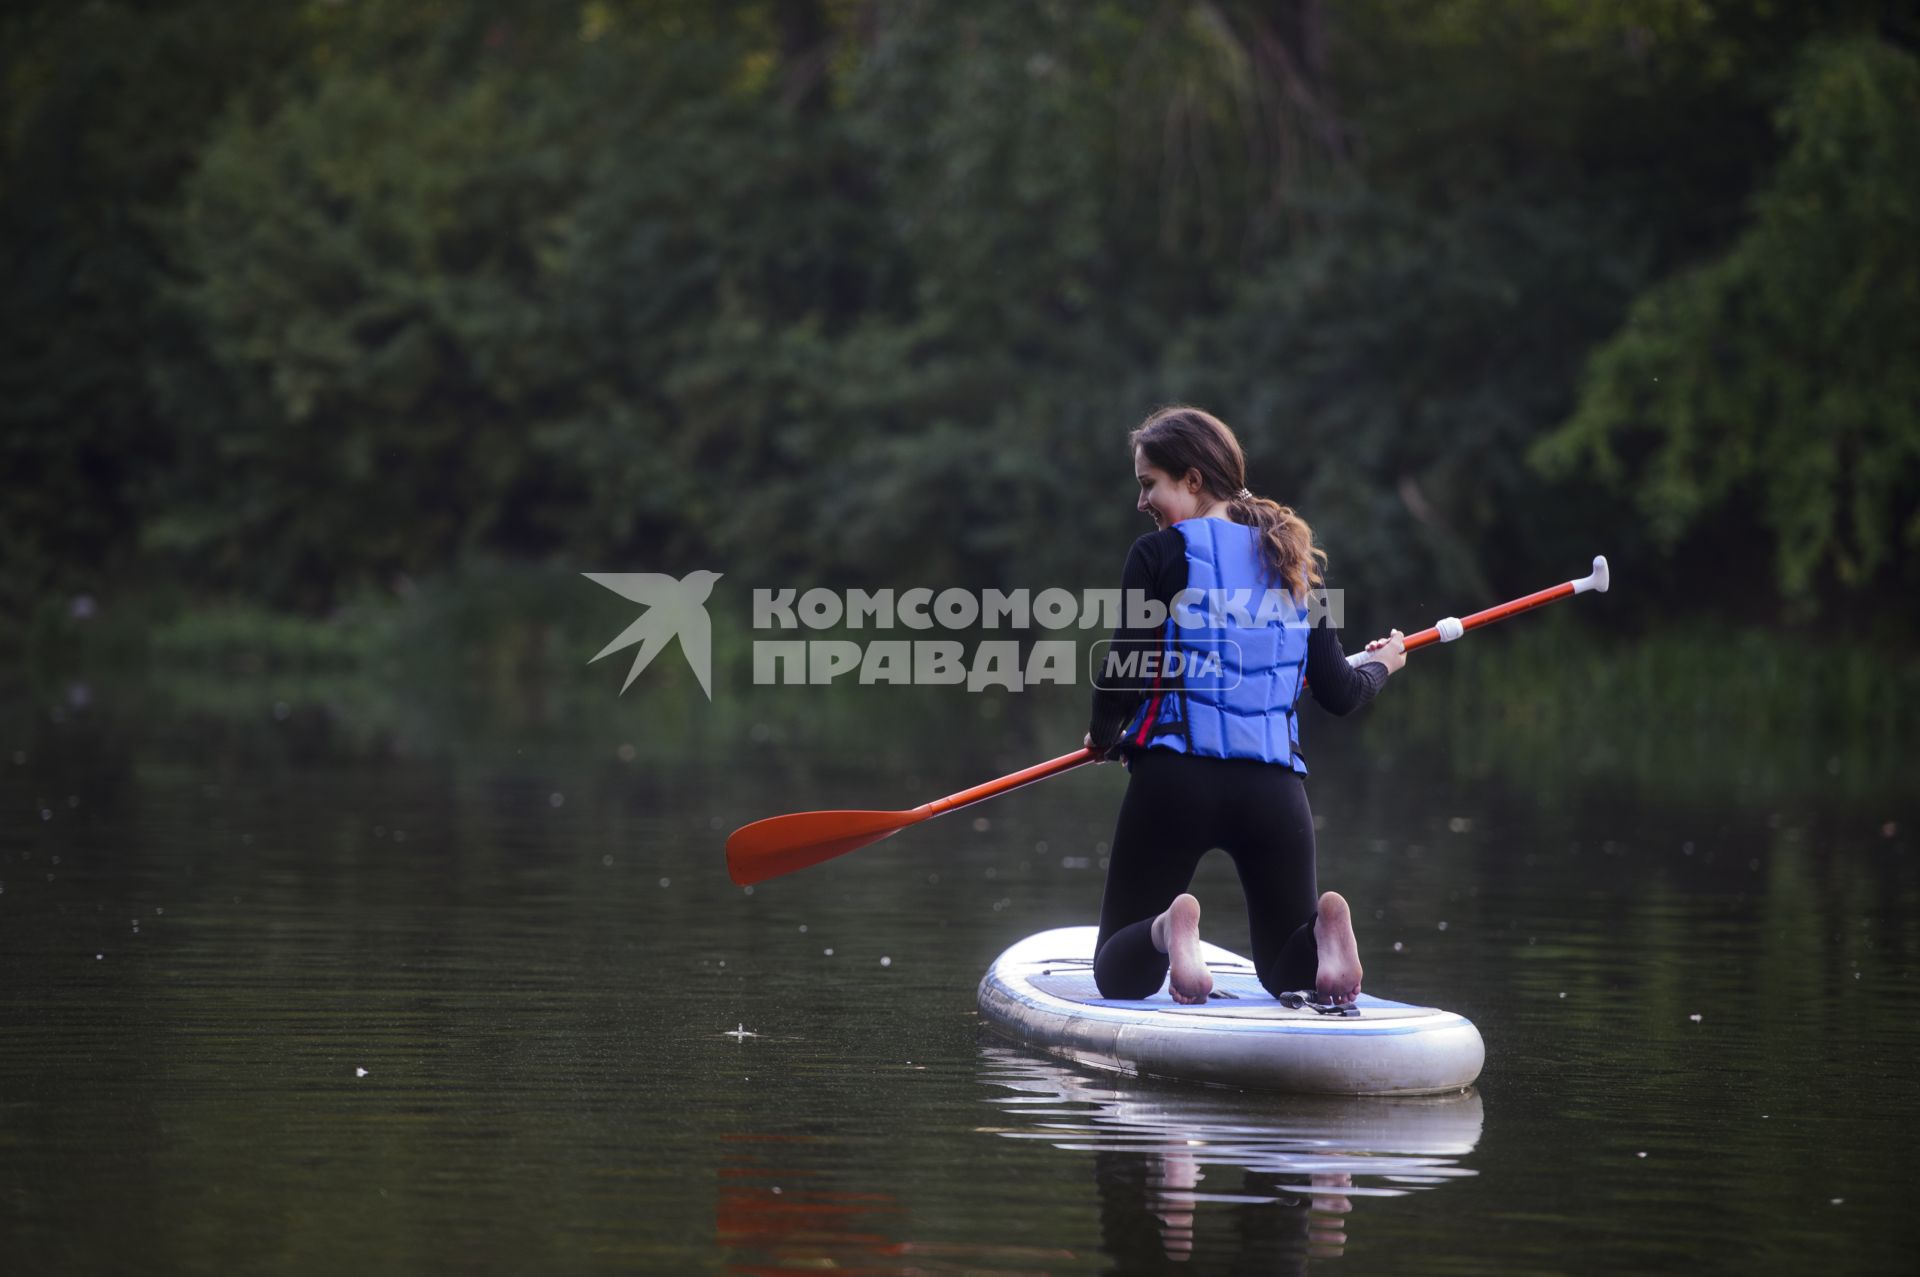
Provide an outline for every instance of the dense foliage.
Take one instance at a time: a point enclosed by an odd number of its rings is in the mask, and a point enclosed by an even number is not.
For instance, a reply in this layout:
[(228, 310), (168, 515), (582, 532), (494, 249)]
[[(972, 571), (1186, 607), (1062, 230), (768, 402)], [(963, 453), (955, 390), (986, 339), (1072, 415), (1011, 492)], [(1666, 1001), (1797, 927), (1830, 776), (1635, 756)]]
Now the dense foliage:
[(969, 4), (828, 0), (741, 2), (133, 4), (19, 6), (0, 22), (7, 77), (3, 187), (9, 343), (0, 354), (0, 601), (17, 617), (41, 599), (163, 583), (310, 609), (481, 559), (726, 570), (742, 581), (1107, 583), (1136, 521), (1123, 432), (1159, 402), (1200, 401), (1241, 428), (1259, 489), (1299, 506), (1333, 552), (1337, 578), (1418, 603), (1539, 585), (1605, 548), (1659, 601), (1738, 604), (1761, 579), (1801, 606), (1912, 587), (1920, 532), (1920, 77), (1903, 8), (1714, 2), (1163, 0)]
[(1636, 301), (1624, 330), (1593, 355), (1578, 413), (1538, 450), (1550, 466), (1563, 471), (1590, 459), (1608, 481), (1636, 480), (1636, 502), (1669, 544), (1735, 499), (1756, 503), (1774, 535), (1780, 583), (1798, 599), (1817, 601), (1822, 577), (1856, 589), (1873, 584), (1900, 552), (1920, 550), (1920, 350), (1914, 324), (1920, 313), (1920, 61), (1882, 45), (1856, 42), (1811, 49), (1779, 118), (1790, 147), (1755, 198), (1753, 221), (1724, 255), (1662, 282)]

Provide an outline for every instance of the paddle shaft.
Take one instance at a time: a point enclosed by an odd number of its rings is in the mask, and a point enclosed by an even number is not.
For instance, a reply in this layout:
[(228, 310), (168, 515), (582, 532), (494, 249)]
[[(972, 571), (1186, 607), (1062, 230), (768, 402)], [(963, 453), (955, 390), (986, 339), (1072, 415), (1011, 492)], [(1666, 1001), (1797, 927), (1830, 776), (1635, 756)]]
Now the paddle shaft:
[[(1568, 581), (1460, 618), (1444, 618), (1435, 625), (1405, 638), (1404, 649), (1410, 652), (1437, 642), (1450, 642), (1470, 631), (1544, 605), (1588, 591), (1605, 592), (1610, 584), (1609, 568), (1605, 556), (1595, 556), (1593, 570), (1587, 577)], [(1357, 665), (1368, 659), (1371, 654), (1365, 651), (1348, 656), (1349, 663)]]
[(914, 810), (915, 817), (922, 819), (943, 814), (1014, 790), (1097, 760), (1103, 752), (1089, 747), (1084, 747), (1058, 757), (927, 803)]

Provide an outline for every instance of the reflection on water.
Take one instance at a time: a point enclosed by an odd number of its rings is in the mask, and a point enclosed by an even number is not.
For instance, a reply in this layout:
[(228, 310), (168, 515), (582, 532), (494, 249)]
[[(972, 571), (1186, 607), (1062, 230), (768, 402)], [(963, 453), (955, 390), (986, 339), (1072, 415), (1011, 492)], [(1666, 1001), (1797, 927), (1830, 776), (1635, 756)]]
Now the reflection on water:
[(727, 1152), (720, 1167), (714, 1234), (719, 1247), (740, 1256), (726, 1266), (728, 1272), (757, 1273), (794, 1267), (859, 1268), (875, 1260), (897, 1260), (902, 1248), (884, 1230), (889, 1217), (901, 1213), (896, 1198), (889, 1193), (840, 1191), (814, 1184), (810, 1171), (789, 1165), (778, 1155), (781, 1146), (804, 1141), (804, 1137), (728, 1133), (721, 1138)]
[(1225, 1248), (1235, 1255), (1330, 1259), (1344, 1253), (1355, 1199), (1397, 1197), (1477, 1174), (1458, 1163), (1479, 1143), (1483, 1111), (1478, 1093), (1413, 1098), (1305, 1096), (1280, 1098), (1198, 1088), (1160, 1089), (997, 1046), (981, 1047), (981, 1082), (1005, 1091), (989, 1099), (1015, 1124), (979, 1128), (1006, 1139), (1043, 1141), (1066, 1152), (1093, 1153), (1106, 1250), (1129, 1271), (1150, 1271), (1154, 1258), (1186, 1264), (1207, 1251)]
[(715, 1218), (715, 1241), (728, 1258), (724, 1271), (761, 1277), (798, 1271), (874, 1274), (1010, 1273), (1045, 1272), (1077, 1258), (1069, 1249), (1011, 1245), (992, 1241), (950, 1242), (905, 1239), (897, 1235), (911, 1227), (907, 1209), (894, 1193), (882, 1191), (848, 1192), (820, 1182), (821, 1172), (803, 1166), (794, 1146), (813, 1142), (803, 1137), (732, 1133), (721, 1138), (724, 1148)]

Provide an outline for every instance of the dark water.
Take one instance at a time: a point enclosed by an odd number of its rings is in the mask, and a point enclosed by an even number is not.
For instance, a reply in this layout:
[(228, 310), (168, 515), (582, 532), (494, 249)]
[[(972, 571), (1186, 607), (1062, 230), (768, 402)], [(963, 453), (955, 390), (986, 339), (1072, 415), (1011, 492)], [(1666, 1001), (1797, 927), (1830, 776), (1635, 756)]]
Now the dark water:
[[(1920, 909), (1913, 803), (1896, 777), (1758, 793), (1715, 759), (1668, 778), (1609, 766), (1595, 742), (1523, 741), (1524, 776), (1404, 735), (1385, 701), (1359, 722), (1309, 724), (1324, 881), (1355, 901), (1370, 991), (1465, 1012), (1482, 1027), (1489, 1063), (1474, 1093), (1428, 1101), (1286, 1099), (1116, 1079), (1008, 1047), (979, 1026), (973, 985), (996, 952), (1028, 932), (1093, 919), (1103, 850), (1125, 774), (1092, 768), (745, 894), (723, 874), (723, 835), (749, 818), (807, 807), (910, 805), (1070, 747), (1061, 727), (990, 721), (967, 728), (720, 726), (680, 739), (632, 704), (616, 726), (536, 704), (509, 730), (243, 681), (185, 692), (77, 687), (14, 698), (0, 723), (0, 1248), (8, 1273), (525, 1271), (970, 1273), (1357, 1272), (1912, 1271)], [(1229, 866), (1203, 867), (1209, 939), (1238, 948), (1246, 935)]]

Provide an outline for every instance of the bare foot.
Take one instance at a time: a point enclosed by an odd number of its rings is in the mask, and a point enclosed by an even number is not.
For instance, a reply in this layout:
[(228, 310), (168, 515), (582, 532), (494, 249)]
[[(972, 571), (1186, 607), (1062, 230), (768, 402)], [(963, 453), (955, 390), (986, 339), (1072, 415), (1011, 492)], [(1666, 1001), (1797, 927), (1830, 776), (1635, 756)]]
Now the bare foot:
[(1185, 1004), (1205, 1003), (1213, 988), (1211, 973), (1201, 956), (1198, 932), (1201, 905), (1192, 894), (1182, 894), (1152, 923), (1151, 938), (1156, 948), (1170, 956), (1170, 993), (1175, 1002)]
[(1316, 990), (1324, 999), (1339, 1003), (1352, 1002), (1361, 991), (1362, 971), (1348, 903), (1336, 892), (1326, 892), (1320, 897), (1314, 929), (1317, 947), (1318, 967)]

